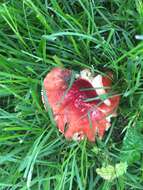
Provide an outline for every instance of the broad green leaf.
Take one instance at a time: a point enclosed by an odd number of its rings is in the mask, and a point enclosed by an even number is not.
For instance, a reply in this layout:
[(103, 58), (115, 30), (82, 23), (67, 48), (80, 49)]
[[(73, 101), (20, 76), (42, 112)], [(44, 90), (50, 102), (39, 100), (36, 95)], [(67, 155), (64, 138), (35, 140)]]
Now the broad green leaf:
[(127, 169), (127, 164), (126, 162), (122, 162), (115, 165), (116, 166), (109, 165), (105, 167), (97, 168), (96, 170), (97, 174), (101, 176), (102, 178), (106, 180), (110, 180), (110, 181), (115, 179), (116, 178), (121, 176), (125, 174)]
[(123, 145), (121, 150), (120, 159), (123, 161), (125, 161), (129, 164), (131, 164), (135, 162), (140, 159), (141, 154), (143, 151), (143, 136), (140, 132), (138, 126), (134, 126), (136, 127), (131, 127), (128, 129), (124, 138)]

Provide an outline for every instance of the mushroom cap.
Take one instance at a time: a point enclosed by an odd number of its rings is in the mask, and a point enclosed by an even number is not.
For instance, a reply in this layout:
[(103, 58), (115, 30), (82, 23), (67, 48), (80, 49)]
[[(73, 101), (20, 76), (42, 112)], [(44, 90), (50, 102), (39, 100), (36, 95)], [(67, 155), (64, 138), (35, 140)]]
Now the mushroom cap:
[[(77, 77), (69, 87), (69, 82), (72, 76), (72, 71), (67, 69), (53, 68), (47, 75), (44, 80), (44, 86), (50, 107), (51, 106), (56, 123), (59, 130), (67, 139), (82, 140), (85, 136), (90, 141), (94, 141), (97, 134), (101, 139), (105, 132), (110, 126), (110, 118), (116, 115), (116, 111), (119, 103), (120, 97), (116, 95), (101, 101), (100, 95), (106, 95), (110, 91), (112, 79), (111, 81), (111, 75), (106, 77), (104, 76), (98, 75), (94, 77), (90, 76), (89, 80), (85, 73), (88, 71), (84, 72), (82, 70), (82, 74)], [(42, 97), (44, 103), (45, 102), (44, 97)], [(107, 89), (104, 87), (109, 87)]]

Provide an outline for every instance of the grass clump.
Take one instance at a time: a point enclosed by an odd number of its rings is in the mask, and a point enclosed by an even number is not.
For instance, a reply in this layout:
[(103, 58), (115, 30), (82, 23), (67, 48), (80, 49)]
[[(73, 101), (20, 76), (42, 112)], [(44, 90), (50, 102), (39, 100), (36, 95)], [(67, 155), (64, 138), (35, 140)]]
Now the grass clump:
[[(143, 4), (142, 0), (111, 0), (107, 1), (101, 0), (96, 1), (92, 0), (57, 0), (40, 0), (22, 0), (20, 1), (10, 0), (1, 1), (0, 8), (0, 114), (0, 189), (43, 190), (70, 190), (74, 189), (87, 190), (107, 190), (115, 189), (119, 190), (128, 189), (143, 189), (143, 161), (142, 157), (143, 151), (143, 108), (142, 104), (143, 100), (143, 42), (135, 38), (136, 35), (143, 35)], [(121, 102), (118, 116), (113, 122), (111, 127), (102, 141), (98, 139), (96, 143), (92, 144), (85, 141), (79, 143), (75, 142), (67, 142), (57, 131), (55, 127), (51, 122), (45, 110), (41, 101), (41, 93), (42, 81), (48, 71), (55, 66), (63, 66), (77, 71), (83, 68), (89, 68), (97, 72), (103, 72), (107, 69), (112, 70), (115, 76), (114, 84), (116, 89), (121, 95)], [(122, 175), (110, 181), (104, 179), (96, 173), (96, 169), (103, 167), (114, 166), (120, 162), (127, 164), (127, 171)]]

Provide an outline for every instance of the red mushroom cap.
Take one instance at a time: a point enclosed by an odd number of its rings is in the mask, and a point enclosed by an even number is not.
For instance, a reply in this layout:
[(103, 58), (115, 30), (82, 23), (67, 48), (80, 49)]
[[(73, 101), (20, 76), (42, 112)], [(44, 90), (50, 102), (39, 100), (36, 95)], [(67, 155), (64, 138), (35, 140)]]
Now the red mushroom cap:
[[(72, 73), (71, 70), (58, 68), (53, 68), (47, 75), (44, 80), (44, 88), (46, 92), (47, 98), (48, 96), (48, 101), (53, 111), (54, 117), (60, 132), (64, 134), (67, 139), (80, 140), (87, 136), (89, 141), (95, 141), (95, 136), (97, 135), (102, 138), (105, 132), (110, 126), (110, 117), (114, 116), (116, 112), (119, 102), (120, 97), (117, 95), (109, 98), (105, 100), (100, 100), (100, 95), (106, 94), (109, 90), (104, 89), (104, 87), (110, 87), (112, 82), (110, 77), (103, 77), (100, 75), (96, 75), (91, 82), (80, 76), (76, 79), (70, 88), (68, 82), (71, 78)], [(44, 96), (43, 98), (42, 98), (45, 103)], [(98, 89), (94, 88), (95, 87), (99, 87)]]

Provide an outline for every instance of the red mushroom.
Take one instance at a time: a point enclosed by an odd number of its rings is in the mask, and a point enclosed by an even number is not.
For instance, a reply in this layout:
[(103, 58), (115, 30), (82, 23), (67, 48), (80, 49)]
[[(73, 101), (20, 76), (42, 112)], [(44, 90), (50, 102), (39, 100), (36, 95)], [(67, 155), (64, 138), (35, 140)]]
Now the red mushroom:
[[(82, 140), (85, 136), (90, 141), (95, 141), (95, 136), (98, 135), (101, 139), (105, 132), (110, 126), (110, 118), (116, 115), (116, 111), (118, 106), (120, 97), (117, 95), (115, 95), (105, 99), (102, 99), (102, 96), (107, 94), (110, 90), (111, 84), (111, 73), (106, 78), (101, 75), (92, 76), (91, 72), (88, 70), (84, 70), (80, 72), (80, 75), (77, 75), (76, 79), (69, 86), (69, 80), (71, 83), (72, 74), (72, 70), (57, 68), (53, 68), (47, 75), (44, 80), (44, 90), (45, 90), (49, 105), (51, 106), (55, 120), (60, 132), (64, 134), (67, 139)], [(42, 96), (43, 101), (45, 105), (45, 96)]]

